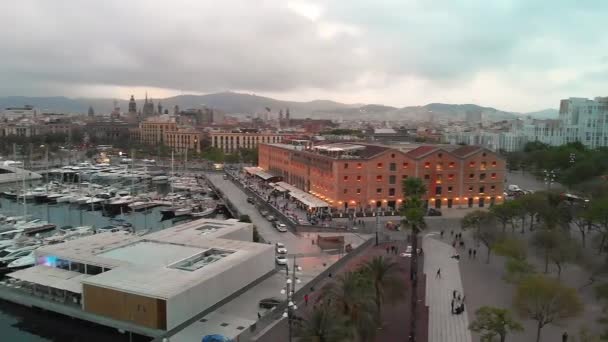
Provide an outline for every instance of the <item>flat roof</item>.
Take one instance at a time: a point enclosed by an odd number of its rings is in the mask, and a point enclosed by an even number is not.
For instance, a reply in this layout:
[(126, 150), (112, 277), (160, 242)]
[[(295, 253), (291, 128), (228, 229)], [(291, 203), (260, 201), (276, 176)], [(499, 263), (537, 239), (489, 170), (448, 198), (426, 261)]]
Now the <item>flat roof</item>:
[[(167, 299), (215, 276), (222, 273), (226, 270), (259, 254), (265, 253), (274, 246), (237, 239), (241, 236), (252, 236), (248, 234), (240, 235), (239, 231), (251, 232), (252, 224), (230, 220), (199, 219), (142, 236), (121, 232), (113, 233), (109, 232), (92, 235), (60, 244), (41, 247), (35, 253), (46, 260), (68, 260), (85, 264), (102, 266), (111, 270), (81, 280), (82, 284), (88, 284), (160, 299)], [(25, 272), (19, 276), (27, 277), (29, 272), (36, 272), (41, 267), (37, 266), (18, 272)], [(45, 282), (44, 278), (39, 283)]]

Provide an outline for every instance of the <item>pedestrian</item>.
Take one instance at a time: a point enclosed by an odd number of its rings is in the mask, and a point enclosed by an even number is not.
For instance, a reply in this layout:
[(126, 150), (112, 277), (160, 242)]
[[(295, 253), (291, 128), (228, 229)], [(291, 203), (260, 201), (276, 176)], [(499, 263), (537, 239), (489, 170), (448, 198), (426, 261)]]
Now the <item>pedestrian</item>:
[(455, 248), (456, 246), (456, 241), (455, 239), (452, 243), (452, 247)]
[(567, 342), (568, 338), (568, 333), (566, 332), (564, 332), (562, 336), (562, 342)]
[(394, 250), (396, 256), (398, 253), (398, 248), (399, 247), (395, 246), (395, 252)]
[(387, 246), (386, 249), (386, 254), (389, 254), (389, 246)]
[(468, 252), (469, 259), (471, 259), (472, 255), (472, 249), (470, 248), (469, 247)]
[(441, 278), (441, 269), (439, 268), (436, 273), (436, 278)]
[(452, 299), (451, 304), (451, 314), (454, 314), (454, 299)]
[(306, 306), (308, 305), (309, 295), (307, 294), (304, 295), (305, 306)]
[(441, 230), (440, 233), (441, 240), (443, 238), (444, 234), (444, 230)]
[(457, 298), (456, 297), (456, 295), (457, 291), (455, 290), (453, 290), (453, 299)]
[(258, 319), (261, 319), (261, 315), (258, 311), (257, 315)]
[(461, 297), (459, 293), (457, 296), (457, 300), (460, 302), (461, 301)]
[(475, 260), (477, 252), (476, 249), (473, 249), (473, 257)]
[(453, 235), (454, 237), (454, 232), (452, 229), (450, 233), (452, 237)]

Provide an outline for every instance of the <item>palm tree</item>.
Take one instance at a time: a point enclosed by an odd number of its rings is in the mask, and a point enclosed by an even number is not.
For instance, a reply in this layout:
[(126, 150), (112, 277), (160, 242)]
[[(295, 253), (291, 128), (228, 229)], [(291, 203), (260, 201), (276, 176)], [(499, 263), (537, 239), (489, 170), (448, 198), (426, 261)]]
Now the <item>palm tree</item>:
[(363, 272), (370, 277), (375, 291), (375, 301), (379, 318), (381, 315), (381, 305), (388, 300), (398, 300), (404, 298), (405, 294), (403, 291), (404, 285), (404, 279), (401, 278), (402, 270), (399, 265), (399, 264), (382, 256), (377, 256), (367, 262), (363, 266)]
[(347, 325), (352, 331), (359, 341), (365, 341), (372, 340), (375, 335), (378, 323), (373, 287), (370, 279), (365, 276), (363, 272), (347, 272), (342, 274), (338, 277), (336, 282), (332, 282), (324, 286), (322, 291), (323, 295), (321, 299), (327, 305), (334, 309), (336, 313), (343, 315), (347, 321)]
[(299, 322), (295, 334), (300, 342), (344, 342), (351, 341), (353, 337), (352, 332), (347, 326), (344, 316), (335, 313), (331, 308), (325, 307), (315, 307), (309, 317)]

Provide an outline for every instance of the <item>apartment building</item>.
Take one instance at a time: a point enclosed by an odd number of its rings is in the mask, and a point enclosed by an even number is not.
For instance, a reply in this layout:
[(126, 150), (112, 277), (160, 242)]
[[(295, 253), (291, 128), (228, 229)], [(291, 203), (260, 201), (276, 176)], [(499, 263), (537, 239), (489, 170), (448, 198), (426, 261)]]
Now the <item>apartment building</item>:
[(311, 146), (300, 146), (277, 143), (263, 144), (259, 145), (259, 166), (273, 175), (282, 177), (285, 181), (326, 201), (336, 210), (367, 210), (379, 208), (398, 208), (404, 199), (401, 182), (409, 177), (418, 177), (425, 181), (428, 191), (425, 198), (429, 206), (434, 208), (485, 207), (503, 201), (505, 170), (505, 161), (497, 154), (485, 148), (476, 146), (409, 145), (405, 147), (396, 147), (366, 144), (340, 143)]
[(176, 120), (174, 116), (164, 115), (159, 115), (161, 116), (152, 117), (140, 123), (139, 128), (139, 134), (138, 134), (140, 142), (147, 145), (152, 145), (163, 144), (165, 135), (166, 132), (177, 131), (178, 128)]
[(281, 134), (283, 133), (263, 132), (209, 132), (209, 136), (212, 147), (218, 148), (227, 153), (231, 153), (241, 149), (252, 149), (257, 148), (260, 143), (282, 143), (286, 137), (292, 135)]
[(179, 153), (184, 152), (187, 150), (196, 151), (197, 153), (201, 151), (202, 132), (192, 128), (179, 128), (175, 131), (168, 131), (164, 132), (163, 142), (166, 146), (170, 147), (175, 151)]

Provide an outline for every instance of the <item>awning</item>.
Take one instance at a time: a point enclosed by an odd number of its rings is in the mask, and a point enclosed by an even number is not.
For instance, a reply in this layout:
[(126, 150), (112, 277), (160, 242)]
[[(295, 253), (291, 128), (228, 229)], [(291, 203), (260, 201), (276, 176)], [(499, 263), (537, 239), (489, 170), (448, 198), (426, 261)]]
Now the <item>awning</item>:
[(251, 175), (257, 175), (258, 172), (263, 171), (262, 169), (258, 167), (253, 166), (251, 167), (244, 167), (245, 172)]
[(7, 276), (15, 279), (32, 283), (39, 285), (81, 294), (82, 292), (82, 280), (83, 280), (91, 276), (91, 275), (65, 270), (58, 268), (42, 265), (38, 265), (33, 267), (21, 270), (8, 274)]
[(264, 180), (268, 180), (274, 177), (276, 177), (267, 172), (263, 171), (259, 171), (256, 175)]
[(285, 182), (277, 182), (276, 184), (282, 188), (286, 189), (292, 197), (293, 197), (309, 208), (317, 208), (330, 207), (330, 204), (292, 185)]

